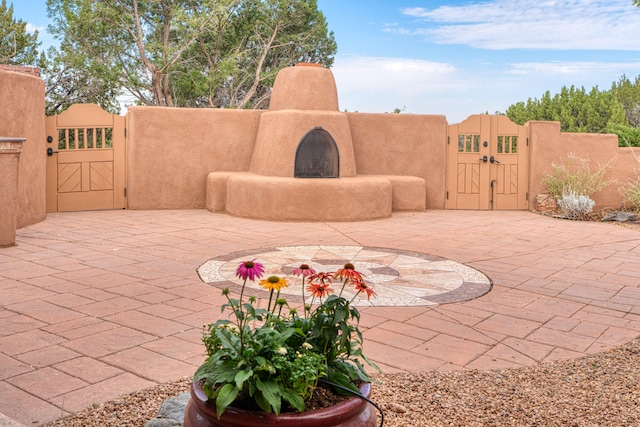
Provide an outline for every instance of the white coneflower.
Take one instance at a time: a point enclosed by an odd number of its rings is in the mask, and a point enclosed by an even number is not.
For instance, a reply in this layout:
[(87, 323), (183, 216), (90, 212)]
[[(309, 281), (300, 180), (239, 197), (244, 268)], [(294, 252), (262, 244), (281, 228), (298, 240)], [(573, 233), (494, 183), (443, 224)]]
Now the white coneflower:
[(277, 353), (281, 355), (286, 355), (287, 353), (287, 349), (284, 347), (280, 347), (279, 349), (278, 347)]
[(313, 348), (313, 347), (310, 343), (306, 342), (305, 341), (302, 345), (302, 347), (308, 350), (314, 349)]

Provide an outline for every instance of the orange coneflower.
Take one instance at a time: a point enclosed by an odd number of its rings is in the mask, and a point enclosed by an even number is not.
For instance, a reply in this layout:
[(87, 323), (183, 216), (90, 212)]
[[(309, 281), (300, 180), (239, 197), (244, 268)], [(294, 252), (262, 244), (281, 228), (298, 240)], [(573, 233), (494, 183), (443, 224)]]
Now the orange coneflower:
[(360, 282), (351, 282), (353, 283), (355, 288), (358, 292), (358, 294), (363, 291), (366, 295), (368, 300), (369, 300), (371, 296), (376, 296), (376, 294), (374, 290), (363, 281), (358, 281)]
[(307, 288), (307, 289), (315, 299), (315, 297), (321, 298), (325, 297), (334, 292), (330, 287), (331, 283), (322, 283), (324, 282), (316, 283), (311, 282)]

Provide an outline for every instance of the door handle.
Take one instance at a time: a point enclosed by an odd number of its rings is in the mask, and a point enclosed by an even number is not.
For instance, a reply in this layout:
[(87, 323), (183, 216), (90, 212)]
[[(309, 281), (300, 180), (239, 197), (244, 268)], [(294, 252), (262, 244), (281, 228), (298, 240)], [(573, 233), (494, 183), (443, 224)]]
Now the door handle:
[[(488, 157), (486, 155), (482, 157), (479, 160), (485, 163), (488, 161)], [(493, 161), (493, 156), (492, 158), (492, 163)]]
[(491, 156), (490, 159), (490, 163), (501, 163), (493, 156)]
[(54, 150), (50, 147), (48, 148), (47, 149), (47, 156), (51, 156), (55, 153), (58, 153), (58, 151), (52, 151)]

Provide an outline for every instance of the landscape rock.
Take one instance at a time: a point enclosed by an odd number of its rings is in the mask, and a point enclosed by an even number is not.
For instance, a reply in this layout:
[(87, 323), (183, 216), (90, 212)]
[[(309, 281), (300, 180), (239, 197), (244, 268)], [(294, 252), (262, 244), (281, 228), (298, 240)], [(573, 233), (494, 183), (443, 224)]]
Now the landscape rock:
[(638, 217), (635, 213), (629, 212), (621, 212), (609, 212), (603, 216), (602, 221), (614, 221), (623, 222), (638, 221)]
[(190, 392), (183, 392), (177, 396), (164, 400), (158, 412), (157, 417), (149, 421), (145, 425), (145, 427), (181, 427), (184, 423), (184, 417), (186, 406), (190, 398)]
[(552, 212), (557, 210), (557, 202), (554, 196), (547, 194), (537, 194), (535, 200), (536, 206), (535, 204), (535, 209), (540, 212)]

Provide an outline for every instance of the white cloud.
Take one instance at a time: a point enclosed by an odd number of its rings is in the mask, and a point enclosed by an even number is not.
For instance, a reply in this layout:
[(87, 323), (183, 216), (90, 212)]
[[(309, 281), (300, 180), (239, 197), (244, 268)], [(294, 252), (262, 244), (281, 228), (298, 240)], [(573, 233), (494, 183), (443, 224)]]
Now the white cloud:
[(469, 82), (460, 76), (459, 70), (451, 64), (417, 59), (390, 58), (363, 56), (338, 56), (337, 56), (332, 70), (337, 85), (340, 107), (349, 111), (370, 112), (380, 113), (393, 111), (397, 107), (409, 113), (432, 114), (446, 114), (441, 104), (448, 99), (454, 99), (469, 90)]
[(516, 0), (493, 0), (493, 1), (456, 6), (443, 6), (433, 9), (415, 7), (401, 9), (404, 15), (418, 19), (418, 28), (410, 30), (402, 27), (386, 27), (385, 31), (400, 34), (410, 33), (426, 37), (430, 41), (440, 44), (454, 44), (494, 50), (523, 48), (534, 49), (580, 50), (587, 49), (622, 50), (640, 51), (640, 45), (637, 41), (637, 34), (640, 34), (640, 10), (629, 0), (578, 0), (556, 1)]
[[(378, 90), (395, 90), (404, 88), (408, 86), (419, 87), (428, 86), (438, 81), (444, 82), (444, 85), (451, 85), (453, 81), (451, 77), (458, 71), (452, 64), (418, 59), (386, 58), (363, 56), (338, 56), (332, 70), (334, 74), (339, 76), (346, 90), (357, 91), (369, 91), (374, 87)], [(442, 84), (437, 89), (443, 89)]]
[(25, 27), (25, 30), (29, 33), (33, 33), (36, 31), (40, 32), (41, 34), (45, 28), (46, 27), (42, 26), (39, 27), (31, 23), (27, 23)]
[(510, 64), (511, 69), (509, 71), (510, 74), (519, 75), (566, 75), (570, 76), (599, 75), (603, 74), (608, 75), (612, 74), (620, 76), (625, 73), (632, 75), (640, 73), (640, 62), (609, 62), (611, 63), (595, 62), (579, 61), (577, 62), (523, 62)]
[(532, 98), (540, 97), (545, 91), (558, 92), (562, 86), (583, 86), (588, 90), (595, 86), (606, 89), (623, 74), (634, 76), (640, 74), (640, 62), (591, 62), (587, 61), (563, 62), (520, 62), (506, 64), (502, 72), (478, 72), (476, 66), (465, 70), (448, 63), (414, 59), (361, 56), (338, 56), (332, 69), (337, 84), (340, 108), (352, 111), (381, 113), (390, 112), (396, 108), (405, 109), (406, 113), (425, 114), (444, 114), (450, 123), (460, 122), (472, 114), (488, 112), (504, 111), (509, 105)]

